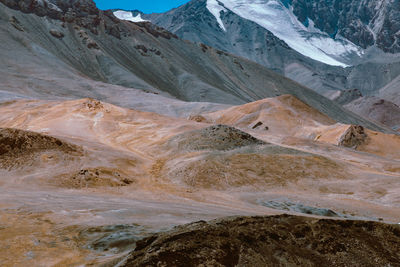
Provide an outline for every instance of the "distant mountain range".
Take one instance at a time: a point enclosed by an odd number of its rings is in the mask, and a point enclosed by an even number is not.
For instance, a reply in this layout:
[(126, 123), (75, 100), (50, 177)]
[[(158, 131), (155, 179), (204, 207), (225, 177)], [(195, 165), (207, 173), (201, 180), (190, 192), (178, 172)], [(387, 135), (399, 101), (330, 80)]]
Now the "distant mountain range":
[[(114, 16), (112, 11), (99, 11), (91, 0), (68, 1), (58, 0), (43, 2), (2, 0), (0, 11), (0, 28), (2, 39), (1, 45), (0, 99), (6, 100), (18, 98), (45, 98), (50, 99), (91, 97), (127, 107), (134, 107), (132, 103), (138, 103), (137, 89), (160, 94), (186, 101), (239, 104), (284, 94), (291, 94), (338, 121), (351, 124), (361, 124), (372, 129), (386, 130), (382, 127), (347, 111), (339, 105), (301, 85), (251, 61), (202, 44), (193, 43), (179, 39), (176, 35), (147, 22), (133, 23), (129, 21), (121, 21)], [(104, 84), (100, 85), (92, 82), (95, 81), (122, 86), (117, 88)], [(284, 47), (284, 43), (275, 38), (273, 39)], [(287, 51), (294, 51), (286, 46)]]

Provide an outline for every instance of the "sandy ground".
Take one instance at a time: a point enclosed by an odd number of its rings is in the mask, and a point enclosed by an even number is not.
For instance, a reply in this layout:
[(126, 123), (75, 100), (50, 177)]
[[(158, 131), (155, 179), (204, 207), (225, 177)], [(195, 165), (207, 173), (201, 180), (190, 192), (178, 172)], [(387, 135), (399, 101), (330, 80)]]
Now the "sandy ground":
[[(235, 215), (302, 214), (301, 209), (312, 211), (308, 216), (321, 216), (320, 212), (328, 209), (334, 212), (337, 219), (360, 219), (400, 223), (400, 137), (366, 130), (366, 137), (362, 144), (354, 148), (339, 146), (339, 142), (350, 126), (339, 124), (291, 96), (279, 96), (210, 113), (205, 112), (187, 119), (170, 117), (154, 113), (126, 109), (91, 99), (65, 101), (21, 100), (0, 104), (0, 128), (19, 128), (19, 139), (2, 137), (1, 142), (9, 144), (0, 156), (0, 266), (63, 266), (96, 265), (123, 256), (136, 240), (155, 232), (169, 229), (174, 225)], [(236, 128), (225, 127), (211, 133), (209, 127), (216, 124), (225, 124)], [(75, 147), (78, 152), (58, 148), (58, 139), (64, 147)], [(50, 135), (56, 139), (44, 138)]]

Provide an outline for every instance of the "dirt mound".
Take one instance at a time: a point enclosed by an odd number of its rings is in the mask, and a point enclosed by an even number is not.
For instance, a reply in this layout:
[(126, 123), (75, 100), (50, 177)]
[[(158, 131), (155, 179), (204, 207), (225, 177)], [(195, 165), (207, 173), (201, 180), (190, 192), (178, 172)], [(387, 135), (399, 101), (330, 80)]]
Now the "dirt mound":
[(234, 106), (230, 108), (206, 114), (202, 114), (207, 120), (222, 124), (232, 125), (236, 127), (246, 128), (259, 131), (264, 133), (267, 132), (275, 136), (282, 135), (296, 135), (306, 137), (312, 134), (315, 128), (325, 125), (331, 125), (337, 123), (327, 116), (291, 95), (283, 95), (272, 98), (268, 98), (238, 106)]
[[(184, 161), (181, 158), (168, 162), (165, 167), (170, 170), (167, 175), (177, 183), (181, 183), (192, 188), (201, 188), (217, 190), (226, 190), (245, 187), (247, 191), (252, 188), (255, 190), (278, 186), (285, 186), (298, 183), (303, 180), (336, 179), (345, 179), (348, 174), (343, 166), (331, 160), (320, 156), (309, 154), (290, 154), (285, 151), (273, 151), (269, 153), (265, 151), (259, 151), (255, 153), (243, 151), (240, 153), (232, 153), (228, 152), (218, 153), (212, 153), (204, 155), (196, 156), (190, 159), (186, 157)], [(271, 149), (279, 150), (279, 146)]]
[(228, 126), (219, 124), (212, 126), (199, 130), (197, 130), (181, 134), (172, 138), (168, 143), (169, 146), (172, 147), (176, 146), (179, 150), (187, 150), (191, 151), (202, 150), (231, 150), (233, 149), (251, 145), (262, 145), (266, 143), (244, 132), (233, 127)]
[(72, 144), (70, 144), (57, 138), (37, 133), (15, 129), (7, 128), (0, 128), (0, 168), (8, 168), (20, 165), (27, 165), (34, 160), (38, 153), (42, 153), (46, 151), (53, 151), (60, 152), (64, 154), (82, 154), (82, 148)]
[(157, 234), (137, 242), (136, 248), (130, 255), (123, 266), (286, 266), (397, 266), (400, 261), (400, 227), (374, 222), (329, 220), (283, 215), (267, 217), (247, 217), (231, 218), (206, 222), (202, 221), (177, 227), (168, 232)]

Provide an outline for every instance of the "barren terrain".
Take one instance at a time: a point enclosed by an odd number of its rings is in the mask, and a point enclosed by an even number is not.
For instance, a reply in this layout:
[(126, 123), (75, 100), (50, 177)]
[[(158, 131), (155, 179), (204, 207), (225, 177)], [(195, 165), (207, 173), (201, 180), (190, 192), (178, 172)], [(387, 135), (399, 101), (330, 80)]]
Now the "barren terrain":
[(89, 98), (66, 101), (34, 100), (17, 100), (0, 104), (0, 263), (4, 266), (38, 265), (42, 266), (114, 263), (122, 260), (126, 254), (134, 248), (137, 240), (181, 224), (236, 215), (271, 215), (285, 213), (339, 219), (380, 221), (391, 224), (400, 223), (400, 136), (375, 132), (359, 126), (340, 124), (289, 94), (239, 106), (223, 107), (218, 111), (203, 111), (184, 118), (171, 117), (154, 113), (123, 108)]

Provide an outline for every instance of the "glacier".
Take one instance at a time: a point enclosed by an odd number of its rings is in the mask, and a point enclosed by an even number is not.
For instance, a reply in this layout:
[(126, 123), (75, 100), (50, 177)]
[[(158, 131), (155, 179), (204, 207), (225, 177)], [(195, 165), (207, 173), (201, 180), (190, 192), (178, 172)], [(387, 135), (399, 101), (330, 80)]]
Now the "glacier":
[(207, 6), (210, 11), (216, 18), (221, 28), (225, 30), (219, 13), (227, 9), (243, 18), (254, 22), (271, 32), (277, 37), (287, 43), (291, 48), (304, 55), (318, 61), (331, 65), (345, 67), (349, 66), (349, 58), (356, 56), (360, 57), (364, 53), (363, 49), (354, 44), (348, 40), (338, 35), (334, 38), (314, 27), (312, 20), (308, 19), (307, 27), (300, 22), (294, 14), (291, 5), (285, 6), (281, 1), (277, 0), (207, 0)]

